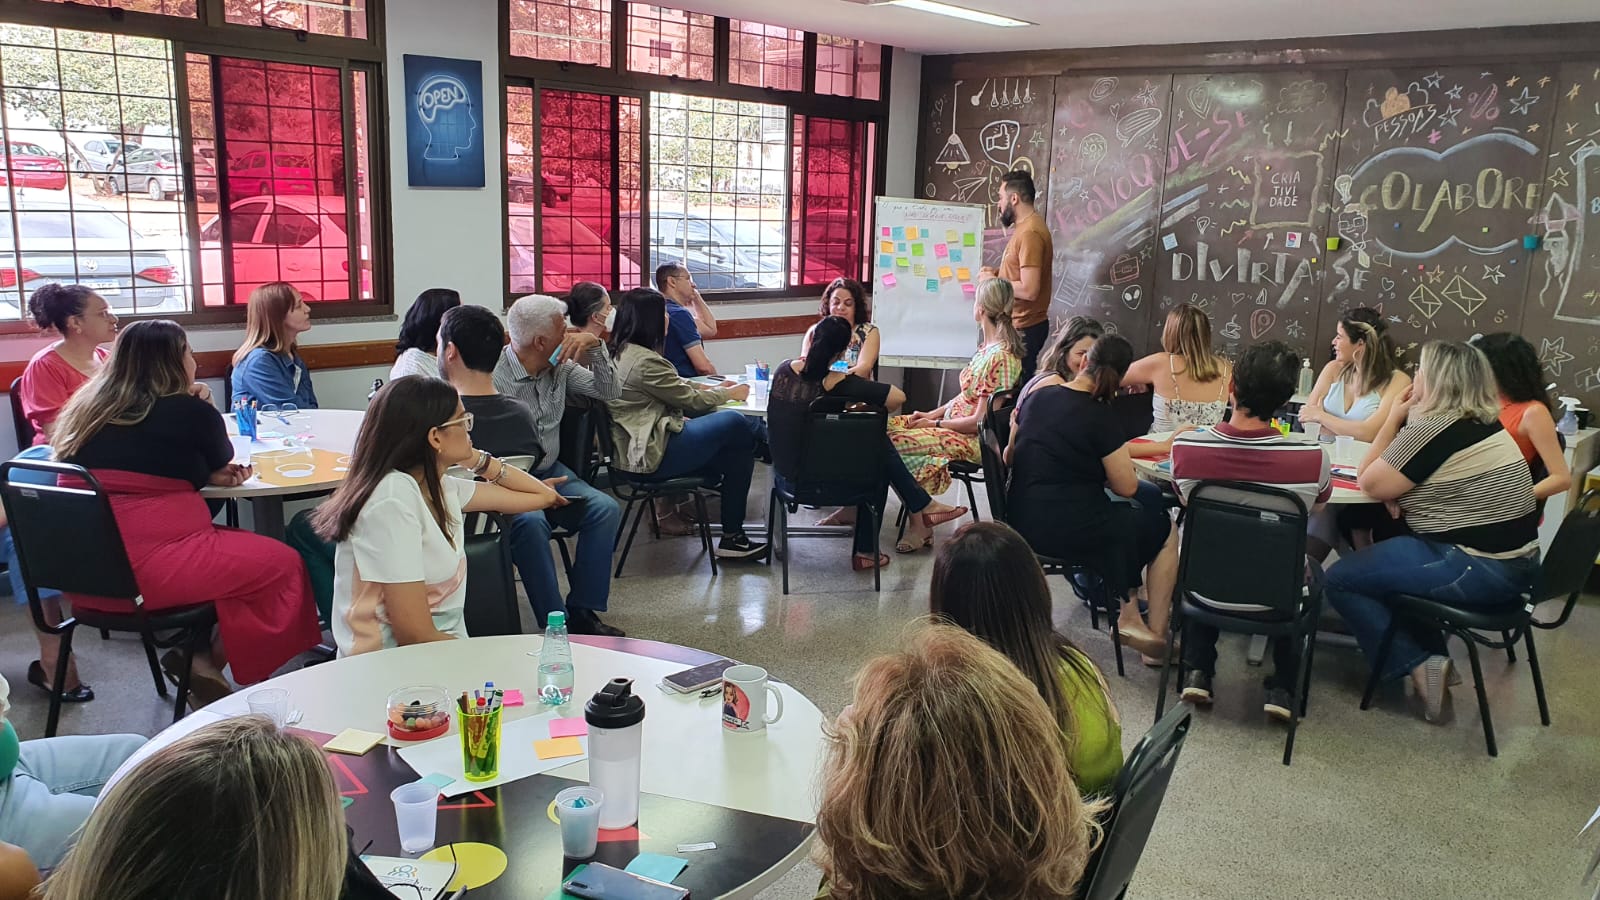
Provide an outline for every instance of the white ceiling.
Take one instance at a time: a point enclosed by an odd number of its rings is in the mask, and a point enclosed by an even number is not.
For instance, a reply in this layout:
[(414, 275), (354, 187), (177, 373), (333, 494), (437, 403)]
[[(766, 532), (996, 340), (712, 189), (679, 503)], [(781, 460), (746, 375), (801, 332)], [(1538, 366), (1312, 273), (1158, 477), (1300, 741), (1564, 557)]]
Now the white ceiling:
[(951, 53), (1246, 40), (1592, 21), (1600, 20), (1600, 5), (1594, 0), (1338, 0), (1290, 3), (1279, 0), (978, 0), (947, 0), (956, 4), (1038, 23), (1033, 28), (998, 28), (892, 6), (865, 6), (841, 0), (690, 0), (683, 5), (698, 11), (868, 40), (923, 53)]

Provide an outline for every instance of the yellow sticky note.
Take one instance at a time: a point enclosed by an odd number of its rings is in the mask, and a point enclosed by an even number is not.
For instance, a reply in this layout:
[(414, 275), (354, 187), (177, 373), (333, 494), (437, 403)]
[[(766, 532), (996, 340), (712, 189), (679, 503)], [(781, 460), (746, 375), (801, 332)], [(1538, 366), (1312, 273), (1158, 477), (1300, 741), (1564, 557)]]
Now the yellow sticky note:
[(343, 731), (324, 744), (322, 748), (332, 752), (360, 756), (369, 751), (385, 738), (382, 734), (350, 728)]
[(918, 238), (920, 233), (918, 229), (914, 227), (906, 227), (906, 238), (909, 240), (914, 240)]
[(956, 269), (956, 277), (962, 281), (970, 281), (970, 270), (965, 267)]
[(926, 267), (922, 264), (918, 263), (912, 267), (913, 275), (918, 277), (922, 277), (926, 275)]
[(953, 228), (946, 231), (946, 243), (957, 243), (959, 240), (959, 232)]
[(539, 759), (546, 759), (579, 756), (584, 752), (579, 739), (575, 737), (564, 737), (545, 740), (534, 741), (534, 749)]
[(893, 241), (880, 241), (880, 251), (884, 253), (893, 253), (895, 248)]
[(939, 269), (939, 277), (942, 279), (948, 279), (952, 277), (952, 269), (948, 266), (944, 266)]

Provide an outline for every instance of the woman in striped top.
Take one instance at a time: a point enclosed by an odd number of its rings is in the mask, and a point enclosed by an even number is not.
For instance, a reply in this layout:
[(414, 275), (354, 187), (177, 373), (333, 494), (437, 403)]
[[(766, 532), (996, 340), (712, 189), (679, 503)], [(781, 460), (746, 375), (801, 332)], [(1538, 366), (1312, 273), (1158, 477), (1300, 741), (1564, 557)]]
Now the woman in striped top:
[[(1395, 404), (1358, 471), (1363, 492), (1402, 511), (1413, 534), (1385, 540), (1339, 561), (1326, 572), (1326, 596), (1349, 625), (1370, 660), (1392, 618), (1387, 596), (1405, 593), (1432, 598), (1461, 608), (1490, 610), (1520, 604), (1522, 594), (1530, 590), (1538, 569), (1537, 514), (1531, 476), (1514, 440), (1500, 424), (1495, 382), (1489, 363), (1480, 351), (1468, 344), (1436, 342), (1424, 346), (1414, 385)], [(1410, 674), (1430, 723), (1441, 719), (1451, 667), (1443, 632), (1403, 622), (1395, 634), (1382, 678), (1389, 681)]]

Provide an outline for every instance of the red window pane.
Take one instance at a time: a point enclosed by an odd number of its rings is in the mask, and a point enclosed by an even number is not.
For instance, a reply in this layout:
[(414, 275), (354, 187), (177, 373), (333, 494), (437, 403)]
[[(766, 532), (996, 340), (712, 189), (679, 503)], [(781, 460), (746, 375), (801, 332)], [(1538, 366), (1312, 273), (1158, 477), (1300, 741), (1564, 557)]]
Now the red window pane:
[(879, 100), (881, 95), (881, 75), (883, 48), (877, 44), (823, 34), (817, 34), (816, 76), (815, 91), (819, 93), (869, 100)]
[[(264, 283), (281, 280), (294, 284), (310, 302), (351, 300), (351, 269), (357, 267), (362, 295), (370, 296), (371, 232), (365, 110), (366, 77), (363, 72), (351, 87), (359, 103), (355, 118), (357, 221), (350, 222), (346, 197), (348, 183), (340, 73), (338, 69), (251, 60), (191, 55), (188, 67), (193, 115), (212, 113), (211, 128), (219, 133), (222, 162), (222, 210), (202, 228), (201, 245), (205, 305), (245, 304), (252, 289)], [(231, 271), (234, 288), (230, 297), (224, 291), (224, 271)], [(196, 132), (196, 155), (207, 149), (216, 157), (215, 144), (208, 148)], [(351, 228), (356, 229), (357, 256), (351, 258)], [(196, 92), (209, 80), (211, 95)]]
[(799, 267), (797, 284), (822, 284), (838, 277), (858, 278), (861, 272), (862, 212), (865, 202), (864, 180), (866, 168), (866, 129), (864, 123), (818, 117), (795, 117), (795, 170), (792, 177), (793, 192), (792, 207), (804, 210), (797, 216)]
[(618, 238), (619, 266), (616, 282), (617, 290), (625, 290), (641, 286), (643, 279), (641, 264), (643, 260), (643, 247), (640, 238), (639, 217), (642, 206), (641, 137), (641, 99), (634, 97), (618, 97), (619, 171), (618, 209), (620, 222)]
[(616, 285), (617, 255), (612, 241), (613, 221), (616, 98), (608, 95), (561, 91), (543, 91), (540, 96), (540, 174), (555, 196), (553, 202), (541, 205), (540, 228), (540, 269), (542, 289), (547, 292), (563, 292), (579, 281), (593, 281), (609, 288)]
[(627, 7), (628, 25), (627, 66), (630, 71), (709, 81), (715, 77), (714, 56), (714, 16), (664, 7), (629, 3)]
[(510, 0), (510, 53), (514, 56), (610, 67), (612, 45), (611, 24), (612, 15), (610, 0)]
[(730, 79), (733, 83), (790, 91), (800, 91), (803, 87), (804, 31), (735, 19), (730, 21)]
[(41, 2), (64, 3), (122, 10), (133, 12), (149, 13), (190, 18), (197, 18), (197, 0), (41, 0)]
[(224, 0), (225, 19), (228, 23), (308, 32), (315, 34), (364, 39), (368, 36), (366, 0)]
[(507, 87), (506, 134), (507, 171), (509, 290), (514, 294), (534, 293), (538, 290), (537, 277), (535, 229), (535, 212), (541, 202), (554, 203), (554, 197), (545, 194), (536, 178), (534, 159), (534, 139), (533, 92), (531, 88), (512, 85)]

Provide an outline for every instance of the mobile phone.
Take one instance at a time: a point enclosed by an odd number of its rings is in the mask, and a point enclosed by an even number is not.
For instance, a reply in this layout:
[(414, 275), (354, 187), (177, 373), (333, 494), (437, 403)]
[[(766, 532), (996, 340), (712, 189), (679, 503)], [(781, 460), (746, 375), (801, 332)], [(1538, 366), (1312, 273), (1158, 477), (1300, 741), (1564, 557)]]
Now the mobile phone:
[(719, 682), (727, 669), (739, 664), (729, 659), (721, 659), (711, 663), (678, 672), (665, 677), (662, 682), (679, 693), (692, 693), (703, 689)]
[(641, 876), (600, 863), (589, 863), (575, 870), (562, 885), (562, 890), (573, 896), (590, 900), (683, 900), (691, 895), (688, 889)]

